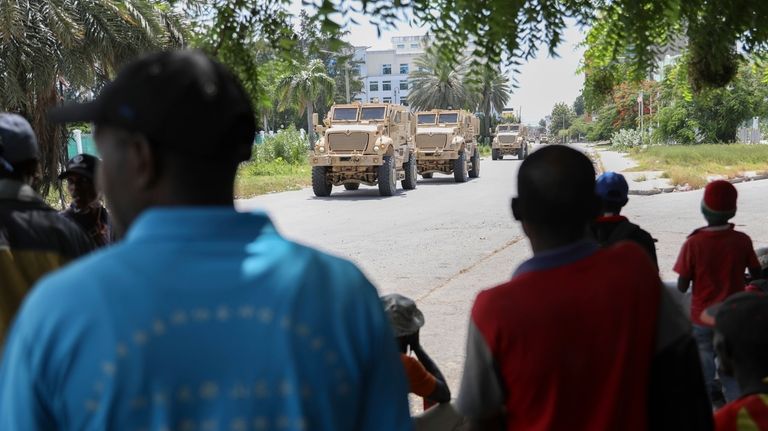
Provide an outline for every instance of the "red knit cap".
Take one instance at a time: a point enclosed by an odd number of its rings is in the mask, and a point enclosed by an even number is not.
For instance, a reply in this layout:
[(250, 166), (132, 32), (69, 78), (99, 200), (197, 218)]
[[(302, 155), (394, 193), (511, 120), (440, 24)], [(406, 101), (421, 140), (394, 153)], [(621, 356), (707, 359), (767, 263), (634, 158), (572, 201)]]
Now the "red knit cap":
[(710, 183), (706, 186), (702, 203), (702, 207), (709, 212), (716, 214), (735, 214), (737, 207), (737, 190), (732, 184), (724, 180), (717, 180)]

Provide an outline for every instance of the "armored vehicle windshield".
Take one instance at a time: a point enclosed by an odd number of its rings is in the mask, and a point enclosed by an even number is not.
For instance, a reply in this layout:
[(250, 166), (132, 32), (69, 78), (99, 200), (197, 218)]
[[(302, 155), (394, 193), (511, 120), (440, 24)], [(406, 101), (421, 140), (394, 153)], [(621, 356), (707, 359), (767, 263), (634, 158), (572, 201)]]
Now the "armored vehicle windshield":
[(357, 121), (357, 116), (358, 108), (334, 108), (332, 120), (335, 121)]
[(386, 107), (363, 107), (361, 111), (361, 120), (383, 120), (385, 115)]
[(435, 124), (436, 116), (436, 114), (419, 114), (418, 117), (418, 123), (419, 125), (424, 124)]
[(438, 123), (445, 124), (453, 124), (458, 122), (458, 113), (440, 113), (439, 116)]

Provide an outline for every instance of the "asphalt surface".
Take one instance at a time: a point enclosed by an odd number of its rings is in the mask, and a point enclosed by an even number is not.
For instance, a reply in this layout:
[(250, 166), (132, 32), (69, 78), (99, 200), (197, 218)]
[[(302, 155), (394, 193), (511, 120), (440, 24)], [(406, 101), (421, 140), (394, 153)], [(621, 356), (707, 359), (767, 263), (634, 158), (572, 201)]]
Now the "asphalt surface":
[[(473, 299), (479, 291), (508, 280), (516, 267), (532, 253), (519, 225), (512, 220), (509, 203), (516, 190), (516, 173), (521, 162), (508, 157), (500, 161), (482, 159), (480, 178), (461, 184), (454, 183), (453, 178), (436, 174), (433, 180), (420, 180), (416, 190), (402, 191), (394, 197), (380, 198), (376, 188), (363, 186), (357, 191), (348, 191), (336, 186), (330, 198), (316, 198), (310, 189), (263, 196), (235, 203), (240, 211), (263, 210), (270, 214), (278, 228), (286, 237), (348, 259), (358, 264), (382, 294), (398, 293), (415, 298), (427, 318), (421, 335), (422, 344), (442, 369), (455, 395), (457, 391), (463, 363), (467, 323)], [(631, 197), (625, 213), (659, 240), (657, 247), (663, 279), (674, 279), (672, 267), (680, 247), (688, 234), (703, 223), (699, 208), (702, 191)], [(736, 185), (739, 191), (739, 212), (734, 221), (739, 229), (749, 234), (757, 246), (768, 246), (768, 180)]]

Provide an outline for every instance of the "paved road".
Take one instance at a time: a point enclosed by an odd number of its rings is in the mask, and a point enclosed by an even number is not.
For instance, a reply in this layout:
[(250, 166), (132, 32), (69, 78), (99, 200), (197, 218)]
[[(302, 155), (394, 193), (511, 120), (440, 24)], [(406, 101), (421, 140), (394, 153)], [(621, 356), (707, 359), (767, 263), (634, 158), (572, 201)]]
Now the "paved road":
[[(516, 266), (530, 255), (530, 248), (519, 227), (511, 218), (509, 203), (516, 188), (516, 173), (520, 162), (508, 158), (502, 161), (483, 160), (480, 178), (461, 184), (454, 183), (452, 177), (443, 176), (419, 181), (417, 189), (389, 198), (379, 198), (377, 189), (363, 186), (359, 191), (346, 191), (337, 187), (330, 198), (315, 198), (310, 189), (264, 196), (237, 202), (239, 210), (264, 210), (271, 214), (279, 229), (289, 238), (314, 246), (356, 262), (377, 286), (382, 294), (397, 292), (417, 299), (427, 321), (421, 337), (424, 345), (443, 370), (453, 390), (457, 392), (463, 359), (467, 320), (473, 298), (481, 290), (507, 280)], [(663, 277), (670, 279), (675, 276), (671, 271), (677, 253), (687, 234), (703, 222), (698, 209), (702, 191), (632, 198), (625, 212), (635, 221), (647, 229), (659, 240), (658, 251)], [(737, 185), (740, 193), (740, 210), (735, 222), (761, 246), (768, 245), (768, 180)]]

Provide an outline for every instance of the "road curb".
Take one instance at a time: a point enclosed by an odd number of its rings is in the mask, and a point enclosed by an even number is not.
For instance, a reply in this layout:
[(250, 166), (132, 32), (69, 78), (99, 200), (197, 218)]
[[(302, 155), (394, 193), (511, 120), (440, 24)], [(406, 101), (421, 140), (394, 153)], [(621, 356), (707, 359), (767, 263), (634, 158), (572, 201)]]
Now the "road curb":
[[(657, 188), (646, 190), (629, 190), (627, 194), (638, 196), (647, 196), (668, 193), (687, 192), (699, 189), (679, 189), (676, 187), (666, 187), (661, 189)], [(757, 181), (768, 180), (768, 175), (760, 175), (752, 177), (741, 177), (729, 179), (724, 179), (732, 184), (744, 183)]]

